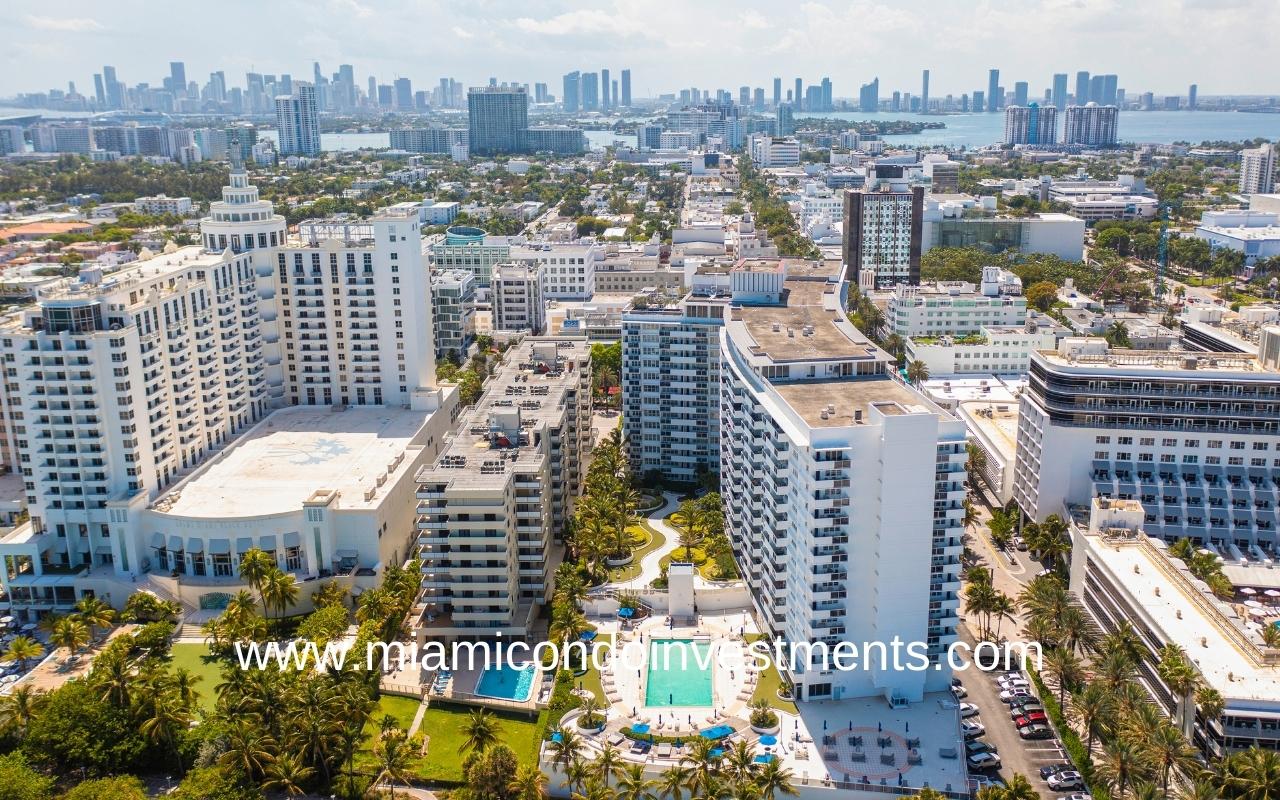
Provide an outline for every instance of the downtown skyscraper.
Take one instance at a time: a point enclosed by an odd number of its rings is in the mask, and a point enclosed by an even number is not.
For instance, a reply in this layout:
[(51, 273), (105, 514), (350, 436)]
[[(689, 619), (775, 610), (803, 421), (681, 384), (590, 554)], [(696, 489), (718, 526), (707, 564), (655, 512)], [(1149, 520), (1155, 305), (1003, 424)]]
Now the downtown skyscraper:
[(283, 155), (302, 155), (313, 156), (321, 154), (321, 147), (315, 86), (307, 83), (296, 82), (293, 95), (283, 95), (275, 97), (275, 106), (278, 134), (278, 150)]

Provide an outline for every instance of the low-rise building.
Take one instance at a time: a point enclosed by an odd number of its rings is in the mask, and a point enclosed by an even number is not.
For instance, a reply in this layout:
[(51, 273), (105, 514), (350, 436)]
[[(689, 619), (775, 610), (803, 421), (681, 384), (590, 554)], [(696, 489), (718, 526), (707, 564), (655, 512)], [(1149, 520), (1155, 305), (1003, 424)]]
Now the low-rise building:
[(975, 334), (984, 326), (1015, 326), (1024, 324), (1027, 317), (1027, 306), (1020, 279), (1011, 272), (990, 266), (983, 269), (983, 278), (979, 285), (961, 281), (937, 282), (915, 286), (901, 285), (894, 287), (886, 302), (885, 324), (889, 331), (902, 337)]
[(925, 364), (931, 377), (974, 375), (1016, 375), (1026, 372), (1033, 351), (1056, 346), (1056, 336), (1053, 330), (1041, 330), (1033, 324), (1017, 326), (983, 326), (978, 333), (961, 336), (908, 337), (906, 344), (906, 356), (908, 363), (919, 360)]
[(169, 197), (163, 194), (154, 196), (140, 197), (134, 200), (133, 207), (136, 212), (155, 215), (165, 214), (179, 216), (187, 216), (193, 211), (194, 207), (190, 197)]

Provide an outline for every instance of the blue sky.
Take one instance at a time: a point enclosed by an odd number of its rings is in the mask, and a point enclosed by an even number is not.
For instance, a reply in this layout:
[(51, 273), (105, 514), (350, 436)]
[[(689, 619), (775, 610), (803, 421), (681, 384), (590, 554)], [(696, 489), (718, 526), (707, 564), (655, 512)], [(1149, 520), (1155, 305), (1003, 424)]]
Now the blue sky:
[(472, 85), (489, 79), (549, 82), (555, 94), (564, 71), (632, 68), (634, 92), (641, 97), (689, 86), (736, 89), (744, 83), (769, 89), (773, 75), (812, 82), (831, 76), (837, 97), (856, 96), (857, 85), (879, 75), (883, 91), (918, 91), (921, 68), (931, 68), (933, 96), (985, 88), (987, 68), (1000, 67), (1004, 85), (1027, 79), (1034, 95), (1042, 92), (1055, 72), (1116, 72), (1127, 92), (1182, 93), (1193, 80), (1203, 94), (1280, 93), (1280, 51), (1271, 37), (1280, 29), (1280, 2), (1273, 0), (984, 0), (963, 3), (926, 0), (772, 3), (717, 0), (634, 0), (588, 3), (559, 0), (416, 0), (223, 0), (217, 3), (161, 3), (137, 1), (51, 0), (13, 5), (6, 14), (6, 45), (0, 49), (0, 96), (64, 86), (73, 79), (81, 92), (92, 92), (92, 74), (111, 63), (126, 83), (160, 82), (170, 60), (185, 60), (188, 78), (203, 83), (212, 69), (224, 69), (235, 86), (248, 70), (308, 77), (317, 58), (328, 75), (341, 63), (352, 63), (362, 87), (371, 73), (382, 83), (404, 75), (422, 89), (447, 75)]

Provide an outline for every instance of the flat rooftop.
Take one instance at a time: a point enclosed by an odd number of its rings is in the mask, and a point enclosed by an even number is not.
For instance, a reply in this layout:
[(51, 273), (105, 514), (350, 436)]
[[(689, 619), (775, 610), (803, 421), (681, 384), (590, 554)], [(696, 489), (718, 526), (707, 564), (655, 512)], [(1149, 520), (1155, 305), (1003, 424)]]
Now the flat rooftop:
[(969, 401), (960, 403), (960, 414), (968, 426), (981, 434), (982, 438), (994, 446), (1007, 463), (1011, 463), (1016, 457), (1016, 448), (1019, 412), (1019, 405), (1016, 398), (1006, 401)]
[[(1064, 355), (1056, 350), (1041, 350), (1036, 352), (1052, 365), (1087, 369), (1108, 368), (1119, 372), (1172, 371), (1184, 371), (1188, 374), (1200, 373), (1208, 377), (1223, 373), (1267, 375), (1280, 380), (1280, 373), (1265, 368), (1254, 355), (1237, 353), (1213, 353), (1180, 351), (1117, 350), (1113, 349), (1105, 353)], [(1190, 360), (1195, 360), (1195, 367), (1189, 368)]]
[[(327, 408), (301, 406), (277, 410), (230, 445), (228, 449), (156, 500), (151, 507), (159, 512), (181, 516), (218, 517), (254, 517), (297, 510), (320, 489), (339, 492), (339, 508), (372, 508), (379, 500), (364, 501), (365, 491), (378, 487), (377, 481), (407, 450), (429, 418), (428, 412), (382, 407), (353, 407), (339, 412)], [(393, 475), (408, 468), (411, 459), (401, 459), (391, 471)]]
[(1162, 632), (1165, 639), (1180, 646), (1210, 684), (1229, 699), (1277, 702), (1276, 688), (1280, 683), (1280, 662), (1261, 663), (1258, 656), (1262, 651), (1243, 643), (1253, 634), (1246, 633), (1241, 618), (1230, 606), (1220, 602), (1190, 574), (1180, 562), (1167, 556), (1162, 545), (1140, 533), (1136, 538), (1110, 540), (1098, 535), (1082, 536), (1090, 548), (1091, 557), (1104, 564), (1111, 574), (1121, 579), (1130, 603), (1138, 606)]
[[(861, 379), (854, 378), (792, 383), (773, 383), (772, 387), (804, 420), (811, 427), (844, 427), (856, 424), (854, 411), (861, 411), (863, 425), (867, 421), (870, 408), (875, 405), (881, 413), (888, 415), (933, 412), (933, 407), (914, 391), (892, 378), (869, 376)], [(834, 405), (834, 413), (826, 411)]]

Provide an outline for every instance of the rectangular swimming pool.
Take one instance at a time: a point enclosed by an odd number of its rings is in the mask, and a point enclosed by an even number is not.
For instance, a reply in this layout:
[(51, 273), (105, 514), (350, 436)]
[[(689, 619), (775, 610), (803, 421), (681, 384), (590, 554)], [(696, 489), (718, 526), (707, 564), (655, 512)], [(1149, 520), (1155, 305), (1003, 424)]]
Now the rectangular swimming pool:
[(476, 685), (475, 695), (519, 702), (526, 702), (530, 698), (537, 669), (533, 664), (527, 664), (517, 667), (505, 662), (485, 669)]
[(713, 706), (711, 642), (680, 639), (653, 639), (650, 644), (648, 657), (645, 702), (646, 707), (708, 707)]

